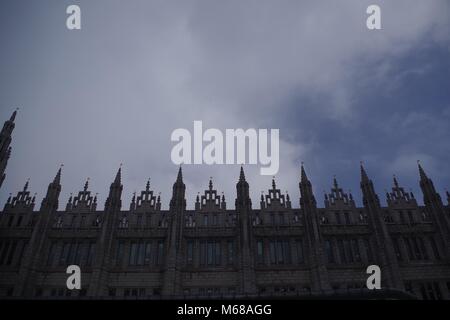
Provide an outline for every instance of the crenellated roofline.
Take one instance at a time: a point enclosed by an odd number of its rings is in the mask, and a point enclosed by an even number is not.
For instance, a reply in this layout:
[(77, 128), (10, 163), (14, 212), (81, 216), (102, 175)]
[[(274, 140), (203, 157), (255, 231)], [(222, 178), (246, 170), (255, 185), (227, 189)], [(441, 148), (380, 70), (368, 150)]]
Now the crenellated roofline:
[[(324, 206), (318, 206), (318, 208), (330, 209), (338, 207), (350, 209), (358, 209), (351, 191), (345, 192), (334, 175), (329, 193), (324, 191)], [(274, 176), (271, 186), (266, 192), (261, 192), (260, 210), (279, 210), (300, 209), (300, 207), (292, 206), (288, 192), (282, 193), (280, 188), (277, 188)], [(223, 211), (227, 209), (224, 192), (220, 193), (213, 187), (212, 177), (210, 179), (203, 195), (197, 195), (194, 205), (194, 211)], [(156, 193), (150, 189), (150, 180), (148, 180), (145, 189), (138, 193), (134, 192), (129, 208), (131, 212), (154, 211), (162, 211), (161, 193)], [(413, 207), (420, 207), (412, 191), (405, 191), (405, 188), (400, 186), (397, 176), (394, 175), (391, 192), (385, 191), (385, 200), (387, 205), (380, 208)], [(82, 191), (78, 192), (76, 197), (71, 195), (66, 203), (66, 212), (79, 212), (102, 212), (97, 210), (97, 194), (92, 195), (89, 189), (89, 178), (87, 178)], [(182, 172), (180, 167), (174, 186), (174, 193), (170, 202), (183, 205), (185, 201), (185, 187)], [(378, 199), (378, 195), (373, 188), (373, 184), (363, 166), (361, 164), (361, 183), (364, 197), (370, 197), (372, 192), (374, 197)], [(303, 164), (301, 170), (300, 186), (304, 191), (300, 193), (301, 197), (311, 197), (315, 202), (315, 197), (312, 191), (311, 182), (307, 176)], [(237, 198), (242, 196), (250, 198), (248, 189), (250, 184), (246, 180), (243, 168), (241, 168), (237, 185)], [(432, 181), (425, 173), (423, 168), (419, 163), (419, 175), (421, 179), (421, 187), (428, 197), (430, 193), (435, 192)], [(120, 199), (122, 187), (122, 167), (120, 167), (111, 185), (112, 191), (116, 189), (120, 192), (112, 195)], [(13, 199), (12, 194), (6, 203), (4, 211), (11, 210), (15, 205), (15, 201), (23, 197), (24, 191), (20, 190)], [(61, 166), (50, 184), (49, 188), (61, 188)], [(28, 202), (20, 205), (34, 207), (35, 200)], [(450, 195), (447, 190), (446, 197), (450, 203)], [(29, 188), (28, 181), (25, 188)], [(50, 191), (49, 189), (46, 200)]]

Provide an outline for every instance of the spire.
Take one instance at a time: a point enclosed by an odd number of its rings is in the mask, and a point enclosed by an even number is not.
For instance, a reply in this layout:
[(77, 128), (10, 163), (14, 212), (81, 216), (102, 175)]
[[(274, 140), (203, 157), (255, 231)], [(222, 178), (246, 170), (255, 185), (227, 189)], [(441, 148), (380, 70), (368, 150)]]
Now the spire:
[(121, 163), (120, 166), (116, 175), (113, 183), (111, 184), (109, 194), (107, 199), (105, 203), (105, 211), (120, 211), (122, 204), (121, 197), (123, 189), (123, 187), (121, 183), (122, 165)]
[(114, 184), (119, 185), (121, 184), (121, 174), (122, 164), (120, 164), (120, 166), (116, 175), (114, 182)]
[(261, 191), (260, 206), (261, 210), (264, 210), (266, 207), (264, 196), (264, 191)]
[(275, 176), (274, 178), (273, 176), (272, 183), (272, 189), (275, 190), (276, 188)]
[[(436, 229), (439, 233), (441, 238), (446, 240), (445, 246), (449, 249), (448, 242), (449, 242), (450, 226), (447, 215), (440, 194), (436, 190), (433, 183), (432, 179), (428, 178), (419, 161), (418, 160), (418, 164), (420, 176), (420, 186), (422, 190), (423, 196), (423, 201), (431, 218), (431, 219), (436, 227)], [(450, 250), (446, 249), (446, 256), (449, 257), (450, 255)]]
[(146, 191), (149, 191), (150, 189), (150, 179), (149, 177), (146, 187)]
[(308, 178), (305, 171), (304, 166), (304, 162), (302, 162), (301, 165), (301, 182), (307, 182), (308, 180)]
[(28, 190), (29, 184), (30, 179), (28, 178), (24, 186), (23, 191), (26, 192)]
[(361, 175), (361, 181), (363, 182), (367, 182), (371, 179), (369, 179), (367, 174), (364, 168), (362, 160), (360, 163)]
[(161, 209), (161, 193), (158, 193), (158, 195), (156, 205), (156, 209), (159, 210)]
[(60, 184), (61, 179), (62, 169), (63, 165), (61, 165), (53, 181), (53, 184), (58, 185)]
[(396, 175), (393, 175), (393, 179), (394, 185), (395, 188), (399, 188), (399, 185)]
[(177, 178), (175, 183), (173, 185), (172, 200), (171, 198), (170, 205), (170, 211), (175, 212), (173, 211), (177, 211), (180, 209), (184, 210), (186, 208), (185, 191), (185, 185), (183, 181), (182, 167), (180, 165), (178, 172)]
[(420, 160), (417, 161), (418, 164), (419, 172), (421, 180), (425, 180), (428, 179), (428, 178), (424, 170), (421, 165)]
[(240, 169), (240, 174), (238, 183), (236, 185), (237, 197), (235, 203), (236, 208), (239, 210), (246, 209), (250, 209), (251, 207), (251, 200), (249, 194), (249, 185), (246, 180), (244, 170), (242, 165)]
[(243, 167), (242, 165), (240, 169), (239, 181), (238, 181), (237, 185), (244, 186), (248, 186), (248, 183), (247, 183)]
[(176, 183), (183, 183), (183, 179), (182, 168), (180, 165), (177, 177)]
[(336, 177), (336, 175), (334, 175), (333, 178), (333, 184), (335, 189), (338, 189), (339, 188), (338, 183)]
[(49, 209), (52, 211), (56, 211), (58, 208), (60, 192), (61, 192), (61, 181), (62, 169), (63, 165), (61, 165), (55, 177), (48, 187), (47, 193), (41, 204), (41, 210), (47, 208), (45, 209)]
[(222, 192), (221, 203), (221, 209), (226, 210), (226, 202), (224, 192)]
[(365, 170), (362, 161), (360, 165), (361, 173), (361, 180), (360, 185), (362, 190), (363, 196), (363, 200), (364, 206), (373, 205), (377, 208), (381, 207), (380, 206), (380, 203), (379, 198), (375, 191), (372, 180), (370, 179), (369, 178)]
[(130, 211), (134, 211), (136, 208), (136, 190), (133, 194), (132, 200), (130, 206)]
[(15, 125), (14, 121), (17, 113), (17, 110), (13, 112), (13, 113), (9, 121), (5, 122), (3, 127), (0, 132), (0, 187), (1, 187), (6, 177), (5, 171), (7, 167), (8, 161), (11, 155), (11, 149), (10, 145), (12, 141), (12, 135)]
[(246, 181), (245, 176), (244, 170), (242, 165), (240, 169), (240, 174), (239, 181), (241, 182)]
[(213, 190), (213, 186), (212, 177), (210, 177), (209, 184), (209, 190)]
[(286, 191), (286, 207), (289, 209), (293, 208), (292, 207), (291, 201), (290, 198), (288, 191)]
[(304, 163), (302, 161), (301, 166), (301, 180), (299, 184), (300, 192), (300, 204), (302, 208), (316, 208), (316, 202), (312, 187), (312, 185), (308, 178), (304, 167)]
[(18, 107), (12, 114), (9, 121), (14, 122), (17, 115)]
[(87, 191), (89, 186), (89, 182), (90, 178), (88, 177), (85, 183), (84, 188), (85, 193)]

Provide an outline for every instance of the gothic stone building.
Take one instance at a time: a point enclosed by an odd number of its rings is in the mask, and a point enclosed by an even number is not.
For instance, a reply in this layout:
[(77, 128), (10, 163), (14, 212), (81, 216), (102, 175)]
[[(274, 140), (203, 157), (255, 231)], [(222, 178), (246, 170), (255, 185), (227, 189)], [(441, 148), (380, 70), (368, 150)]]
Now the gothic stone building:
[[(382, 206), (365, 169), (361, 165), (361, 185), (364, 207), (357, 207), (351, 194), (343, 192), (335, 179), (330, 194), (326, 195), (324, 208), (317, 206), (311, 183), (302, 165), (299, 187), (300, 197), (299, 207), (292, 206), (289, 195), (281, 194), (274, 181), (267, 195), (261, 197), (259, 208), (253, 208), (248, 185), (242, 167), (236, 187), (235, 209), (228, 209), (224, 196), (218, 195), (211, 181), (204, 195), (196, 197), (195, 210), (186, 210), (185, 189), (181, 168), (174, 184), (169, 210), (162, 210), (160, 196), (156, 196), (148, 184), (138, 196), (134, 196), (128, 211), (123, 209), (122, 202), (121, 168), (111, 186), (104, 210), (97, 210), (97, 198), (90, 193), (88, 182), (77, 196), (71, 197), (63, 211), (58, 210), (61, 187), (61, 168), (48, 187), (46, 195), (37, 211), (27, 183), (21, 192), (9, 199), (0, 215), (0, 297), (39, 299), (60, 298), (145, 299), (211, 297), (306, 297), (319, 294), (339, 296), (340, 292), (364, 293), (367, 279), (366, 267), (377, 264), (381, 269), (382, 287), (422, 299), (450, 299), (450, 207), (444, 203), (419, 163), (420, 182), (425, 206), (418, 205), (412, 193), (405, 192), (394, 177), (393, 191), (387, 194), (387, 207)], [(15, 117), (16, 113), (6, 122), (0, 136), (0, 183), (4, 181)], [(68, 265), (78, 265), (81, 269), (81, 289), (69, 291), (66, 286)]]

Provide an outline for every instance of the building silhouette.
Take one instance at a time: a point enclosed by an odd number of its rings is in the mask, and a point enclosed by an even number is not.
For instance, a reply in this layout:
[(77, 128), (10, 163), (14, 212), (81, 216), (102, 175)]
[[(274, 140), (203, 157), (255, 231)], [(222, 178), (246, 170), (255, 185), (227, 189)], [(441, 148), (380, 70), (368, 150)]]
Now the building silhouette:
[[(134, 195), (127, 211), (122, 204), (121, 167), (111, 184), (104, 210), (97, 210), (97, 198), (89, 189), (89, 180), (76, 196), (71, 196), (64, 210), (59, 210), (62, 169), (58, 170), (39, 208), (35, 208), (36, 200), (30, 193), (28, 181), (17, 195), (9, 198), (0, 216), (0, 297), (5, 298), (50, 299), (59, 297), (63, 299), (132, 299), (250, 297), (338, 297), (342, 294), (368, 295), (366, 268), (370, 265), (379, 265), (383, 290), (397, 292), (403, 297), (415, 297), (421, 299), (450, 299), (450, 196), (448, 192), (446, 206), (419, 162), (420, 185), (423, 193), (424, 207), (418, 204), (413, 194), (405, 191), (394, 176), (392, 191), (386, 194), (387, 206), (382, 206), (373, 185), (362, 164), (360, 168), (363, 207), (357, 207), (351, 193), (344, 192), (334, 177), (330, 193), (325, 195), (324, 207), (318, 207), (310, 181), (302, 164), (299, 187), (299, 207), (292, 205), (289, 194), (282, 194), (274, 181), (267, 194), (261, 196), (259, 208), (254, 208), (249, 195), (249, 186), (242, 167), (236, 187), (235, 209), (228, 209), (225, 197), (216, 191), (211, 180), (203, 195), (197, 195), (194, 210), (187, 210), (182, 170), (178, 171), (168, 210), (161, 210), (161, 197), (152, 192), (149, 181), (142, 192)], [(10, 120), (6, 122), (0, 136), (0, 186), (5, 178), (5, 170), (11, 151), (10, 144), (16, 115), (15, 111)], [(70, 291), (66, 287), (68, 265), (78, 265), (81, 269), (82, 289)]]

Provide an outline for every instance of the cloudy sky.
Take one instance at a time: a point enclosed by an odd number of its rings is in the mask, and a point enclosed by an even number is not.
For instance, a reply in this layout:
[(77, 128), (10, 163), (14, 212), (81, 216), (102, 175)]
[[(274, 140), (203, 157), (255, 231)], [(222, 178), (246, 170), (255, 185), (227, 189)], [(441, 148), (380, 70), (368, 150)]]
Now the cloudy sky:
[[(9, 193), (16, 193), (30, 177), (31, 192), (36, 192), (39, 204), (60, 164), (64, 163), (61, 206), (65, 205), (70, 193), (77, 193), (89, 176), (91, 191), (98, 194), (102, 207), (117, 169), (123, 163), (123, 206), (127, 208), (133, 191), (141, 191), (150, 177), (153, 190), (162, 193), (163, 207), (167, 209), (177, 168), (170, 160), (172, 130), (179, 128), (193, 129), (193, 120), (202, 120), (204, 128), (280, 128), (280, 170), (276, 177), (279, 187), (290, 194), (298, 207), (299, 166), (303, 160), (321, 206), (324, 189), (329, 190), (334, 174), (345, 189), (351, 189), (360, 204), (359, 161), (363, 160), (380, 196), (392, 185), (392, 175), (396, 173), (402, 185), (413, 190), (420, 199), (416, 159), (420, 159), (442, 196), (450, 183), (450, 2), (446, 0), (352, 0), (332, 1), (268, 0), (92, 1), (35, 1), (1, 0), (0, 7), (0, 121), (5, 121), (16, 107), (20, 107), (5, 184), (0, 191), (0, 207), (4, 204)], [(230, 207), (234, 207), (235, 189), (240, 167), (234, 165), (196, 166), (183, 167), (187, 191), (188, 206), (192, 207), (195, 196), (206, 188), (211, 175), (219, 192), (224, 191)], [(259, 194), (270, 187), (271, 177), (259, 175), (259, 166), (245, 166), (255, 208), (259, 206)], [(367, 5), (379, 4), (382, 11), (382, 31), (368, 31), (365, 25)], [(66, 6), (78, 3), (82, 12), (82, 31), (69, 31), (66, 27)]]

